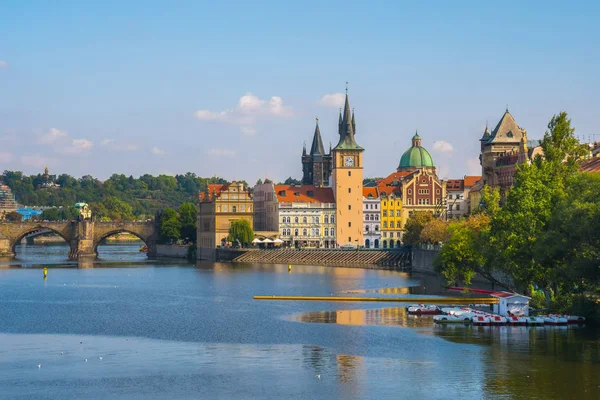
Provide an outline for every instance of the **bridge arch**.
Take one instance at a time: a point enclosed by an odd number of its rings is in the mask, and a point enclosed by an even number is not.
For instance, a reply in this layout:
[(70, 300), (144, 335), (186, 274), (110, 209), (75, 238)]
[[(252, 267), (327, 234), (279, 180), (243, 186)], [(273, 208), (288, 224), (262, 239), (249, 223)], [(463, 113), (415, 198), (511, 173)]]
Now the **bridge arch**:
[(97, 257), (98, 253), (98, 246), (107, 238), (116, 234), (123, 233), (128, 233), (138, 238), (145, 243), (148, 248), (148, 255), (150, 256), (155, 254), (156, 244), (156, 234), (153, 223), (97, 223), (94, 230), (92, 249), (93, 252)]
[(45, 224), (41, 223), (32, 226), (28, 224), (22, 224), (21, 229), (17, 229), (14, 234), (10, 239), (10, 249), (13, 255), (16, 255), (16, 247), (26, 236), (39, 231), (49, 231), (61, 237), (69, 247), (69, 251), (68, 256), (70, 257), (76, 249), (73, 248), (72, 235), (71, 228), (67, 225), (70, 223), (52, 224)]
[(97, 236), (94, 240), (93, 251), (98, 255), (98, 246), (106, 239), (111, 236), (122, 233), (127, 233), (132, 235), (136, 237), (142, 241), (146, 246), (150, 247), (151, 243), (153, 245), (152, 240), (137, 232), (124, 228), (111, 231), (106, 232), (101, 235)]

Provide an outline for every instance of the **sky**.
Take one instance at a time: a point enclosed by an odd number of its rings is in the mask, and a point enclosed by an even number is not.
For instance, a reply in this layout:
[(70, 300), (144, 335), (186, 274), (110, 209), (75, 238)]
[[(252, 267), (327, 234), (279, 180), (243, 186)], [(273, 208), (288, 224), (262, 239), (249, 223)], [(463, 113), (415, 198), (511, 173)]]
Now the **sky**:
[(310, 146), (317, 116), (324, 143), (337, 144), (337, 119), (346, 86), (356, 117), (356, 142), (364, 148), (364, 175), (371, 177), (387, 176), (395, 170), (416, 129), (433, 157), (440, 179), (479, 175), (479, 140), (487, 122), (492, 130), (507, 108), (532, 139), (541, 138), (552, 115), (567, 110), (580, 137), (600, 139), (596, 115), (600, 107), (600, 24), (600, 2), (528, 1), (427, 1), (298, 1), (105, 1), (99, 2), (65, 1), (3, 0), (0, 4), (0, 170), (20, 170), (28, 174), (41, 172), (47, 164), (52, 174), (92, 175), (104, 180), (114, 173), (130, 175), (186, 173), (243, 180), (301, 178), (301, 154), (304, 141)]

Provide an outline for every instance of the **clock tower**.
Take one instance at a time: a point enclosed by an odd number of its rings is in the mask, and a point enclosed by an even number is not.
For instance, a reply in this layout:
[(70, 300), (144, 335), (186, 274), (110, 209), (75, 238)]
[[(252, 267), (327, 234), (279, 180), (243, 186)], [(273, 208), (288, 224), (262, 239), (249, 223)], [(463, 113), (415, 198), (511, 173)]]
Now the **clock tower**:
[(363, 245), (363, 163), (362, 154), (364, 149), (355, 143), (355, 126), (354, 111), (351, 115), (347, 91), (346, 93), (344, 113), (339, 116), (339, 142), (332, 151), (332, 162), (333, 166), (332, 177), (332, 184), (336, 205), (336, 237), (339, 245), (351, 244), (359, 246)]

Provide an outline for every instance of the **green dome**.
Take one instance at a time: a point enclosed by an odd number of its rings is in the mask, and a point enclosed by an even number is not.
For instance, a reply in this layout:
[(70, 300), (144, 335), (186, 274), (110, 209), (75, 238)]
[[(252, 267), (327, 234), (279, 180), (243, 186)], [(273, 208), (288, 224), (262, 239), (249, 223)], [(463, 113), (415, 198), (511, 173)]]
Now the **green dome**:
[(412, 147), (405, 151), (402, 156), (400, 160), (399, 168), (421, 168), (426, 167), (433, 168), (434, 164), (433, 160), (429, 152), (425, 148), (421, 147), (421, 139), (416, 133), (412, 140), (413, 144)]

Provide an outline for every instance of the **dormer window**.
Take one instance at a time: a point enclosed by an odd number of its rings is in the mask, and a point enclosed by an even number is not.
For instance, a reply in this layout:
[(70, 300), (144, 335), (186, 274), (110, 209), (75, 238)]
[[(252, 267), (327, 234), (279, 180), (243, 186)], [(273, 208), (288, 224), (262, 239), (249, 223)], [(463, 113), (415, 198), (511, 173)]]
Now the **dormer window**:
[(313, 197), (314, 196), (314, 192), (312, 190), (308, 190), (310, 191), (307, 191), (307, 195), (310, 197)]
[(286, 197), (286, 191), (282, 190), (278, 192), (278, 195), (284, 197)]

